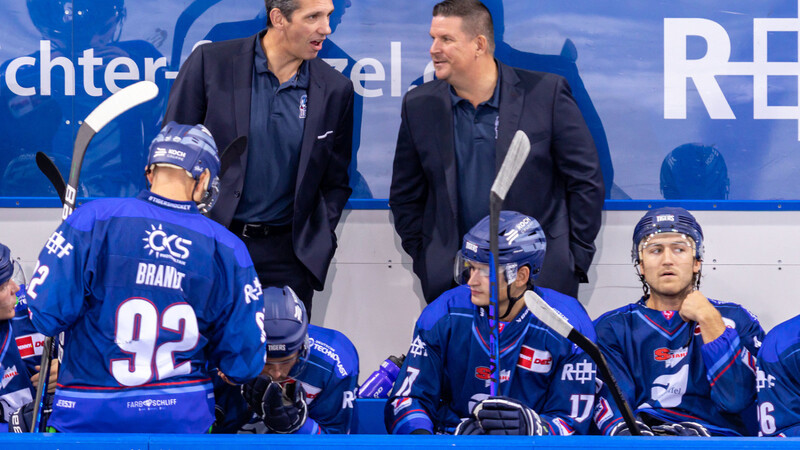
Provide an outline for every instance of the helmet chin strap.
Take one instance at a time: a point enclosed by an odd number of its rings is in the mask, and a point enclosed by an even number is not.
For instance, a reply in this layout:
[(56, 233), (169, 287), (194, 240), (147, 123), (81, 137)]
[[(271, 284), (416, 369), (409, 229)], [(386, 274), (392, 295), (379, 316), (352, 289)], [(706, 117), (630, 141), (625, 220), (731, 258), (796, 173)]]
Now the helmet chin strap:
[(523, 290), (521, 294), (515, 297), (511, 296), (511, 284), (508, 284), (506, 288), (507, 292), (508, 302), (507, 308), (504, 314), (499, 316), (499, 319), (503, 319), (507, 317), (513, 308), (517, 301), (523, 297), (526, 290)]

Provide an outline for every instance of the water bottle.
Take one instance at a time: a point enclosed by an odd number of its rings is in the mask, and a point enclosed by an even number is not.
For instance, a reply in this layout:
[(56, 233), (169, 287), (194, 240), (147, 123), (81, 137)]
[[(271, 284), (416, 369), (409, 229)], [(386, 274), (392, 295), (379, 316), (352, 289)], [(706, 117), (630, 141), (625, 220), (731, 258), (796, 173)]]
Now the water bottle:
[(405, 358), (404, 354), (399, 358), (393, 355), (388, 358), (380, 365), (379, 369), (372, 373), (368, 378), (361, 386), (358, 391), (358, 398), (388, 398), (390, 392)]

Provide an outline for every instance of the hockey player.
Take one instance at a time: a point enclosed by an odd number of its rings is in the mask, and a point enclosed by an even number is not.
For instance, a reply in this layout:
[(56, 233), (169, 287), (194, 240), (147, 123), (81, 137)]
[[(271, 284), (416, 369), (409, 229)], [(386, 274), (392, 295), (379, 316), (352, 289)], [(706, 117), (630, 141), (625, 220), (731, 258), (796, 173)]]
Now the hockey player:
[(136, 199), (99, 199), (79, 207), (50, 237), (41, 253), (27, 292), (34, 327), (48, 337), (67, 330), (60, 375), (49, 426), (60, 432), (107, 432), (206, 433), (214, 420), (214, 401), (207, 367), (217, 367), (235, 382), (245, 382), (257, 376), (265, 361), (264, 339), (259, 321), (263, 306), (259, 282), (244, 244), (222, 226), (199, 214), (213, 206), (216, 197), (220, 164), (213, 138), (205, 127), (169, 123), (152, 142), (145, 173), (152, 188), (142, 191)]
[(269, 287), (264, 290), (264, 328), (267, 338), (267, 360), (259, 377), (239, 387), (223, 382), (216, 383), (218, 421), (213, 431), (222, 433), (349, 434), (353, 412), (354, 393), (358, 377), (358, 356), (355, 348), (348, 338), (338, 331), (310, 325), (303, 304), (289, 286), (281, 288)]
[(455, 276), (460, 286), (446, 292), (425, 308), (416, 324), (411, 345), (385, 409), (385, 425), (392, 434), (421, 434), (444, 433), (468, 434), (565, 435), (586, 433), (591, 422), (590, 415), (594, 404), (595, 366), (587, 356), (532, 315), (521, 299), (526, 290), (532, 289), (553, 307), (561, 311), (579, 331), (594, 341), (592, 324), (583, 308), (577, 300), (552, 290), (532, 286), (545, 257), (546, 237), (536, 219), (511, 211), (500, 213), (499, 259), (498, 276), (501, 358), (498, 397), (490, 397), (490, 360), (488, 343), (492, 332), (487, 310), (490, 300), (489, 275), (489, 217), (484, 218), (465, 235), (462, 248), (456, 258)]
[(798, 333), (800, 326), (800, 316), (797, 316), (775, 327), (768, 333), (758, 354), (757, 388), (758, 412), (760, 431), (759, 435), (768, 436), (795, 437), (800, 436), (800, 382), (797, 377), (800, 372), (800, 357), (797, 352), (800, 347), (800, 337)]
[[(666, 207), (647, 212), (634, 228), (632, 258), (645, 293), (639, 301), (605, 313), (595, 323), (599, 344), (623, 393), (638, 417), (643, 434), (696, 436), (753, 434), (755, 422), (755, 356), (764, 334), (758, 320), (739, 304), (707, 299), (699, 290), (703, 253), (703, 232), (695, 218), (683, 208)], [(627, 435), (629, 431), (613, 401), (603, 389), (593, 418), (601, 432), (607, 435)]]
[(20, 288), (12, 276), (16, 266), (11, 257), (10, 250), (6, 245), (0, 244), (0, 428), (6, 428), (11, 414), (20, 407), (32, 400), (34, 388), (30, 380), (29, 372), (23, 360), (17, 347), (12, 321), (15, 314), (16, 295)]

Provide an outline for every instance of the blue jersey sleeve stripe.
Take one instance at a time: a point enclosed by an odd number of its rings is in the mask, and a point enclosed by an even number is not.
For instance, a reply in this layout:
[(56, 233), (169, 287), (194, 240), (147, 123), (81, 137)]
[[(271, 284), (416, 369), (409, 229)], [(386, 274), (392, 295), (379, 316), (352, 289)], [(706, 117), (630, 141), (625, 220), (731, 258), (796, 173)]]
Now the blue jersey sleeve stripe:
[[(735, 348), (740, 347), (740, 342), (739, 337), (735, 330), (726, 327), (726, 331), (715, 340), (705, 344), (703, 344), (703, 356), (707, 363), (706, 354), (709, 353), (716, 353), (720, 350), (723, 350), (722, 356), (717, 359), (715, 363), (711, 364), (707, 364), (709, 367), (709, 373), (715, 373), (724, 365), (729, 365), (728, 363), (732, 356)], [(739, 352), (733, 358), (735, 359)]]
[[(687, 414), (685, 412), (683, 413), (678, 412), (672, 409), (666, 408), (662, 408), (662, 410), (672, 415), (690, 419), (694, 421), (701, 421), (705, 423), (705, 421), (699, 417)], [(649, 410), (648, 412), (652, 414), (653, 410)]]
[(733, 365), (741, 352), (741, 350), (739, 350), (730, 361), (728, 365), (723, 369), (717, 375), (714, 379), (710, 381), (710, 386), (714, 386), (717, 380)]
[(620, 417), (611, 421), (603, 428), (602, 433), (602, 434), (606, 435), (613, 427), (615, 425), (624, 419)]
[(433, 426), (432, 422), (425, 411), (421, 409), (414, 409), (406, 412), (396, 419), (391, 428), (395, 434), (407, 434), (417, 429), (424, 429), (433, 433)]

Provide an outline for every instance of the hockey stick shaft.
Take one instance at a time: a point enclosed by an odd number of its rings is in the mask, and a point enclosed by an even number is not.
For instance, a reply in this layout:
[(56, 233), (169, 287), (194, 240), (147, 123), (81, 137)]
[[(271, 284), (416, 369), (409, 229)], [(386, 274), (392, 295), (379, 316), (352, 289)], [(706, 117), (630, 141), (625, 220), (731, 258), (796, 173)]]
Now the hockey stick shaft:
[(491, 368), (490, 395), (498, 395), (501, 379), (499, 329), (499, 295), (497, 277), (497, 270), (499, 266), (499, 245), (498, 240), (499, 218), (504, 200), (509, 190), (530, 152), (530, 143), (527, 136), (522, 130), (518, 130), (514, 136), (491, 188), (489, 205), (490, 211), (490, 231), (489, 236), (491, 257), (490, 266), (490, 305), (489, 312), (492, 331), (490, 338), (490, 362)]
[(40, 151), (36, 153), (35, 159), (37, 166), (42, 173), (46, 176), (53, 186), (62, 203), (64, 202), (66, 188), (66, 184), (60, 171), (53, 161), (44, 153)]
[[(89, 114), (80, 126), (73, 148), (73, 153), (69, 177), (65, 192), (62, 213), (62, 222), (73, 212), (76, 205), (77, 190), (79, 183), (80, 172), (86, 151), (92, 139), (105, 125), (118, 116), (136, 106), (153, 99), (158, 93), (158, 88), (156, 84), (150, 81), (140, 81), (120, 90), (106, 99)], [(41, 415), (55, 341), (53, 337), (46, 336), (44, 343), (40, 366), (40, 376), (37, 384), (36, 395), (34, 400), (33, 423), (31, 427), (31, 432), (38, 432), (41, 424)]]
[(640, 430), (630, 407), (623, 395), (618, 383), (610, 370), (608, 364), (598, 346), (584, 335), (571, 326), (564, 318), (534, 292), (529, 289), (524, 296), (526, 306), (536, 317), (557, 333), (575, 344), (591, 357), (596, 364), (604, 381), (608, 385), (615, 402), (629, 428), (631, 435), (641, 435)]
[(502, 201), (498, 201), (497, 196), (492, 193), (490, 200), (490, 251), (492, 256), (490, 263), (490, 298), (489, 317), (491, 330), (490, 341), (490, 368), (491, 372), (490, 381), (490, 395), (495, 396), (499, 394), (500, 390), (501, 377), (500, 370), (499, 314), (499, 296), (497, 274), (499, 246), (498, 241), (499, 215), (502, 205)]

